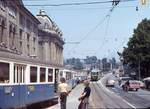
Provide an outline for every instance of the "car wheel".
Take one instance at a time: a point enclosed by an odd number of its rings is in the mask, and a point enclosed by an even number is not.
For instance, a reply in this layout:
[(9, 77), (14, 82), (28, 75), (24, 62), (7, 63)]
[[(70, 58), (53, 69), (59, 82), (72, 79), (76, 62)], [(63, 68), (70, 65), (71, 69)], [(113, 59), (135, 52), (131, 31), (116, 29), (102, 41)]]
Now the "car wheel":
[(138, 91), (138, 89), (135, 90)]

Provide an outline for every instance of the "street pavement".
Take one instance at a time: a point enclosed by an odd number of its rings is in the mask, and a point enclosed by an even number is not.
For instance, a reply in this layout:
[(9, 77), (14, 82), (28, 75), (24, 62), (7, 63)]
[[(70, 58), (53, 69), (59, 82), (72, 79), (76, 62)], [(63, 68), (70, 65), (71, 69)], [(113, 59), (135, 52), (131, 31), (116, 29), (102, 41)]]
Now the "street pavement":
[(125, 92), (121, 89), (123, 88), (120, 88), (116, 87), (112, 88), (110, 86), (109, 90), (110, 90), (116, 93), (116, 94), (120, 96), (124, 99), (129, 102), (137, 108), (150, 108), (150, 92), (145, 90), (140, 89), (137, 91), (131, 91)]
[[(117, 84), (116, 83), (115, 87), (107, 87), (108, 90), (114, 93), (119, 96), (128, 104), (132, 107), (135, 108), (150, 108), (150, 91), (145, 91), (147, 90), (140, 89), (137, 91), (129, 91), (127, 92), (123, 91), (121, 87)], [(104, 85), (105, 85), (106, 79), (111, 76), (113, 76), (113, 74), (109, 73), (111, 74), (108, 74), (101, 80)]]
[[(79, 103), (78, 99), (84, 88), (84, 85), (82, 84), (77, 85), (73, 90), (72, 90), (67, 99), (67, 109), (78, 109), (78, 106), (80, 102)], [(60, 105), (58, 102), (58, 104), (51, 107), (45, 109), (60, 109)]]
[[(121, 87), (120, 88), (117, 84), (115, 87), (106, 87), (106, 84), (105, 84), (108, 78), (112, 77), (113, 75), (114, 74), (111, 73), (107, 74), (100, 80), (96, 82), (92, 82), (90, 83), (91, 91), (91, 95), (89, 101), (89, 109), (106, 109), (113, 108), (113, 109), (120, 108), (118, 109), (132, 108), (136, 109), (137, 108), (150, 108), (150, 92), (145, 90), (139, 89), (137, 92), (135, 91), (124, 92)], [(78, 99), (84, 88), (84, 86), (85, 85), (81, 84), (75, 87), (69, 95), (68, 97), (67, 104), (67, 109), (78, 109), (79, 102)], [(47, 108), (48, 109), (60, 109), (60, 105), (58, 103), (57, 105)]]
[(91, 84), (92, 92), (91, 96), (92, 100), (92, 102), (90, 102), (90, 106), (89, 109), (94, 109), (109, 108), (133, 108), (132, 105), (127, 104), (126, 101), (125, 101), (119, 96), (113, 92), (109, 91), (106, 87), (105, 89), (105, 85), (104, 87), (103, 84), (99, 82), (94, 82), (92, 83)]

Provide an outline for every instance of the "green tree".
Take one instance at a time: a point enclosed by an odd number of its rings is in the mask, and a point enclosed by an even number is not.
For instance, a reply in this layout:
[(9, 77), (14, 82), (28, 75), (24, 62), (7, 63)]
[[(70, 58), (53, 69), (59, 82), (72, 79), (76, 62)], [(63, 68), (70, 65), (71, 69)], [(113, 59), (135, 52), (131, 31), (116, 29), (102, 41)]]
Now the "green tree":
[(145, 20), (141, 20), (143, 21), (139, 23), (137, 27), (134, 31), (133, 37), (129, 39), (129, 41), (126, 48), (124, 48), (124, 50), (122, 54), (124, 59), (124, 64), (126, 64), (130, 66), (132, 68), (136, 70), (137, 75), (140, 75), (138, 74), (139, 66), (140, 64), (140, 68), (141, 76), (142, 78), (150, 76), (150, 20), (144, 19)]

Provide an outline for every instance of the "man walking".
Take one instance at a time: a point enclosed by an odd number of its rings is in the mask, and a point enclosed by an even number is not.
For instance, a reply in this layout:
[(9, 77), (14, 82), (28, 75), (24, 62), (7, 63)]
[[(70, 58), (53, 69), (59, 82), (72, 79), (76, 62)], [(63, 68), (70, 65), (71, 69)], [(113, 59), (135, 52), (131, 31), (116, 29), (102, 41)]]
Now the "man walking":
[(58, 90), (60, 98), (60, 101), (61, 109), (66, 109), (66, 105), (67, 97), (70, 91), (69, 88), (68, 84), (66, 82), (65, 78), (62, 77), (60, 80), (61, 83), (58, 85)]

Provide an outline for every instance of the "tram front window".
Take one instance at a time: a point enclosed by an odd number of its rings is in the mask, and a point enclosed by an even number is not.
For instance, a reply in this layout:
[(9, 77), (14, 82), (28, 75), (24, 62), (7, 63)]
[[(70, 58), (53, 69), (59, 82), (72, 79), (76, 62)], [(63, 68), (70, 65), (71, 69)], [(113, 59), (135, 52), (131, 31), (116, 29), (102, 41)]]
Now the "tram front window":
[(0, 62), (0, 83), (9, 83), (9, 64), (8, 63), (4, 63)]

